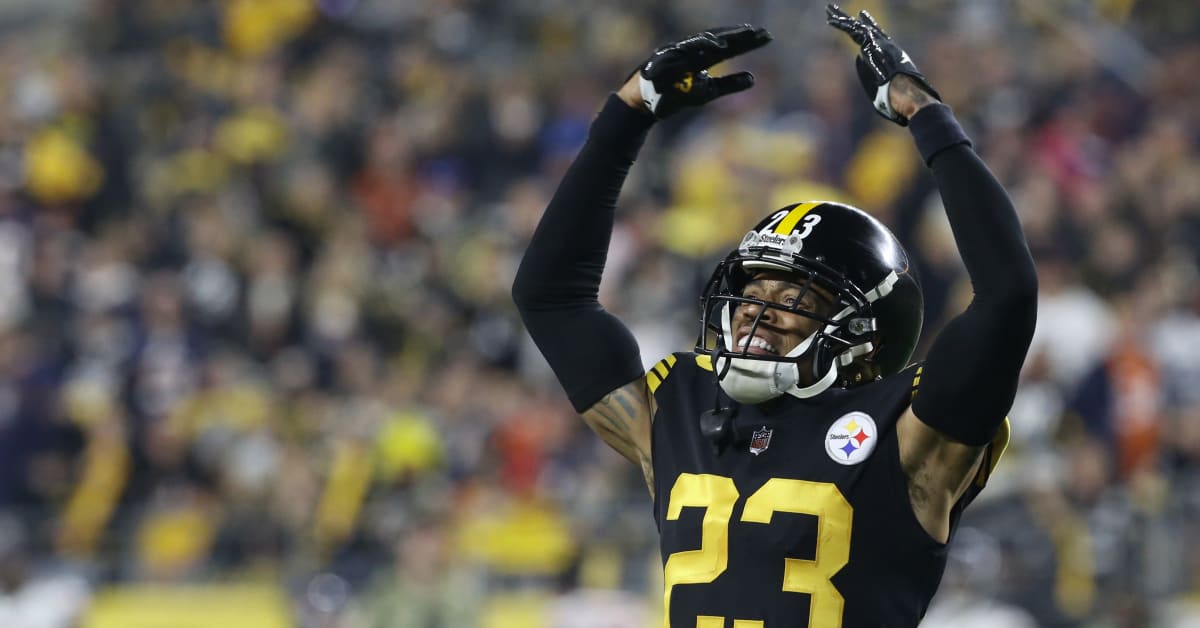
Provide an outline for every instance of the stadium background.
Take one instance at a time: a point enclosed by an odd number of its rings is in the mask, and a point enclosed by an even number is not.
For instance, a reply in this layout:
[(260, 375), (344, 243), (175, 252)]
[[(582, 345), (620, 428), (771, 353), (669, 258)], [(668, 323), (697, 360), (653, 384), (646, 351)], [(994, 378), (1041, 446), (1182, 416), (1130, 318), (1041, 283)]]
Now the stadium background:
[[(716, 257), (764, 212), (792, 200), (820, 197), (852, 201), (876, 212), (917, 252), (928, 301), (927, 336), (970, 294), (934, 193), (905, 132), (873, 116), (851, 72), (851, 49), (824, 25), (819, 2), (484, 0), (6, 0), (0, 4), (0, 626), (7, 628), (652, 626), (661, 620), (655, 527), (640, 477), (578, 422), (518, 323), (507, 290), (525, 241), (602, 100), (655, 45), (710, 25), (748, 21), (770, 27), (777, 40), (737, 64), (757, 72), (758, 87), (655, 130), (624, 195), (602, 300), (635, 328), (647, 362), (691, 344), (699, 284)], [(1042, 278), (1038, 332), (1012, 418), (1015, 439), (991, 486), (962, 523), (947, 576), (925, 626), (1200, 626), (1200, 126), (1200, 3), (1172, 0), (898, 0), (848, 4), (873, 10), (939, 87), (1017, 203)]]

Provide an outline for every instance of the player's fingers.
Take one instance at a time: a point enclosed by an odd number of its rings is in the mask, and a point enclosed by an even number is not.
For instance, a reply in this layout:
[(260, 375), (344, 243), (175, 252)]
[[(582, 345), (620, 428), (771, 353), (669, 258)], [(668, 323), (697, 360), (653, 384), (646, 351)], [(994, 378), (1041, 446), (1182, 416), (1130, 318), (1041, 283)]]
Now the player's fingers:
[(859, 15), (860, 17), (860, 21), (876, 31), (885, 38), (889, 38), (888, 34), (881, 28), (868, 11), (862, 10)]
[(876, 31), (866, 30), (866, 41), (862, 46), (859, 58), (863, 60), (872, 70), (878, 77), (881, 82), (887, 80), (887, 75), (884, 66), (885, 57), (881, 48), (878, 43)]
[(680, 50), (684, 52), (688, 69), (694, 71), (701, 71), (723, 61), (770, 42), (770, 35), (765, 30), (746, 25), (731, 27), (720, 27), (708, 30), (689, 38), (679, 44)]
[(684, 52), (693, 53), (703, 52), (710, 53), (723, 47), (724, 43), (710, 31), (705, 31), (695, 34), (675, 44), (676, 48)]
[(691, 71), (700, 71), (706, 69), (719, 61), (721, 52), (726, 44), (708, 30), (696, 34), (678, 43), (677, 48), (681, 53), (679, 60), (683, 67)]
[(840, 7), (835, 3), (827, 3), (826, 10), (827, 20), (832, 20), (836, 18), (853, 20), (850, 16), (840, 9)]
[(746, 90), (753, 86), (755, 81), (753, 74), (747, 71), (712, 78), (712, 85), (714, 93), (714, 98)]
[(861, 45), (867, 40), (864, 33), (865, 29), (862, 24), (850, 16), (846, 14), (835, 4), (830, 3), (826, 8), (827, 22), (830, 25), (848, 34), (857, 44)]
[(745, 53), (763, 46), (772, 41), (772, 36), (765, 28), (752, 26), (748, 23), (731, 27), (720, 27), (709, 31), (722, 45), (717, 54), (720, 60), (725, 60)]

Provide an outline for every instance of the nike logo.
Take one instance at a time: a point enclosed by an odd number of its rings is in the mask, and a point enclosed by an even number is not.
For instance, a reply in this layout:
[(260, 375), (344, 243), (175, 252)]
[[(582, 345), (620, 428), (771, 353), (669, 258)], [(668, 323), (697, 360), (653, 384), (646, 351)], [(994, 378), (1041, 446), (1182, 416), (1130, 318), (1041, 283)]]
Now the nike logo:
[(906, 51), (902, 51), (902, 54), (900, 60), (900, 64), (912, 64), (911, 59)]

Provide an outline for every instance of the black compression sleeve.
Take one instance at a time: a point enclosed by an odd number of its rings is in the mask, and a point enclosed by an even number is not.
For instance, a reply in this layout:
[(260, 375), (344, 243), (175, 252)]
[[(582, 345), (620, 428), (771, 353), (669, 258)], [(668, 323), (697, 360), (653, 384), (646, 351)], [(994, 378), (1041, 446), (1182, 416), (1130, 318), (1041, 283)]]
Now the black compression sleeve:
[(538, 226), (521, 263), (511, 292), (527, 329), (549, 363), (577, 412), (583, 412), (614, 390), (642, 376), (643, 372), (638, 345), (629, 330), (598, 303), (598, 293), (614, 221), (615, 206), (623, 183), (654, 119), (651, 115), (632, 109), (612, 94), (592, 126), (586, 143), (565, 175)]
[(913, 404), (914, 413), (924, 422), (959, 442), (980, 447), (990, 441), (1012, 405), (1022, 364), (1031, 341), (1036, 320), (1037, 286), (1036, 271), (1013, 206), (1004, 189), (973, 150), (947, 106), (938, 104), (924, 107), (912, 118), (910, 127), (921, 153), (933, 171), (956, 242), (974, 290), (973, 302), (941, 331), (928, 352), (919, 390)]

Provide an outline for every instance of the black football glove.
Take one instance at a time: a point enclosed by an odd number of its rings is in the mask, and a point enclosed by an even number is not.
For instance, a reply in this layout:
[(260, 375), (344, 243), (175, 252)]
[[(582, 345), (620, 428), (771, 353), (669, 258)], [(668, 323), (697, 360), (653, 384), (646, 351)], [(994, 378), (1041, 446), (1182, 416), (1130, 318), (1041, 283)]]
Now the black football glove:
[(707, 71), (711, 66), (760, 47), (771, 41), (772, 37), (765, 29), (744, 24), (739, 26), (713, 28), (659, 48), (640, 66), (639, 73), (641, 95), (646, 108), (658, 118), (664, 118), (686, 107), (702, 105), (721, 96), (746, 90), (754, 84), (754, 76), (748, 71), (718, 77), (711, 76)]
[(849, 35), (861, 48), (860, 55), (856, 57), (856, 68), (859, 79), (877, 111), (886, 118), (903, 126), (907, 126), (908, 119), (893, 110), (890, 104), (888, 92), (892, 80), (896, 74), (905, 74), (911, 77), (928, 93), (940, 101), (940, 96), (915, 66), (907, 53), (900, 48), (878, 25), (867, 11), (861, 11), (858, 20), (846, 14), (835, 4), (827, 4), (827, 23)]

